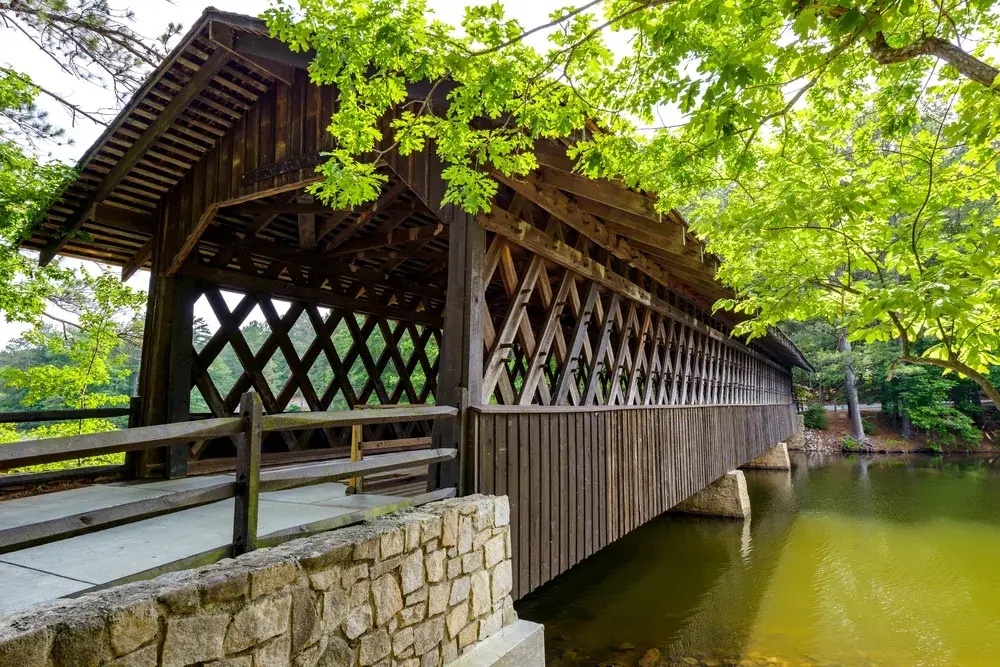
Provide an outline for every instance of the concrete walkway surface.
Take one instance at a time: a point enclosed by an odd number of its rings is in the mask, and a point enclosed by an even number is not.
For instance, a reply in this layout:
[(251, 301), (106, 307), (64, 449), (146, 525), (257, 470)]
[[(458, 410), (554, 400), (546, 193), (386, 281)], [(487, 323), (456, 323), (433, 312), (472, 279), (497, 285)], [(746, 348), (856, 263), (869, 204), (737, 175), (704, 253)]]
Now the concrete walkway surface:
[[(210, 552), (224, 548), (232, 541), (233, 498), (214, 503), (0, 555), (0, 613), (18, 611), (55, 598), (72, 596), (132, 579), (147, 578), (166, 571), (201, 565), (219, 558)], [(233, 475), (216, 475), (155, 482), (124, 482), (87, 487), (0, 502), (0, 530), (15, 527), (232, 481)], [(317, 521), (327, 520), (378, 507), (407, 504), (407, 498), (382, 495), (347, 495), (347, 485), (333, 482), (262, 494), (259, 503), (258, 535), (263, 535)]]

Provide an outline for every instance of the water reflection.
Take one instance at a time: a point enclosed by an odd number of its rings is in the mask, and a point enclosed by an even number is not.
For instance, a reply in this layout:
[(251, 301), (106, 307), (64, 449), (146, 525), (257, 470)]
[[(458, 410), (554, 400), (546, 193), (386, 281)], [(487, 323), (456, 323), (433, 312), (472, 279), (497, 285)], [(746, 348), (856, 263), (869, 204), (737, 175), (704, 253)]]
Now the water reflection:
[(995, 665), (1000, 654), (1000, 462), (985, 458), (934, 458), (910, 455), (871, 457), (795, 455), (792, 472), (746, 471), (752, 507), (751, 522), (672, 515), (661, 516), (519, 603), (521, 616), (545, 623), (549, 662), (553, 665), (629, 665), (661, 656), (664, 664), (909, 665)]

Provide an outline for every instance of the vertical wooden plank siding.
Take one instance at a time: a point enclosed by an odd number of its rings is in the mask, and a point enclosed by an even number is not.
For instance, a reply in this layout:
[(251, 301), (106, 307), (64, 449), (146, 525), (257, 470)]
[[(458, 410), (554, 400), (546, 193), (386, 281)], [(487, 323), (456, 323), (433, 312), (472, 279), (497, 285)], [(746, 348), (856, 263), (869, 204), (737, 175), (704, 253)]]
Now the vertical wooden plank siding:
[(477, 420), (478, 442), (471, 444), (477, 456), (476, 479), (468, 488), (510, 497), (511, 527), (515, 599), (526, 595), (611, 542), (676, 505), (722, 475), (756, 457), (775, 444), (790, 437), (796, 427), (795, 408), (790, 404), (608, 408), (482, 407), (472, 409), (470, 419)]

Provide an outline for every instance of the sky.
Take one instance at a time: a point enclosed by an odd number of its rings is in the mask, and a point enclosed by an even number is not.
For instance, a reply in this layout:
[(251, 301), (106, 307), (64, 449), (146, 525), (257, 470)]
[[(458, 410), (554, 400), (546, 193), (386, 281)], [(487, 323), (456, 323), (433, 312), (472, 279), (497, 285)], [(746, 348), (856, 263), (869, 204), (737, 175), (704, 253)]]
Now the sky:
[[(0, 62), (26, 73), (41, 86), (55, 92), (84, 109), (117, 111), (118, 105), (113, 94), (99, 86), (70, 77), (61, 71), (56, 63), (44, 56), (24, 36), (9, 30), (3, 30), (0, 42)], [(115, 0), (109, 0), (114, 9), (129, 9), (135, 13), (135, 31), (148, 37), (159, 36), (169, 22), (181, 23), (184, 31), (194, 23), (207, 5), (223, 10), (246, 14), (258, 14), (269, 6), (269, 0)], [(39, 96), (39, 106), (48, 111), (53, 124), (64, 129), (74, 142), (43, 146), (43, 154), (74, 165), (99, 136), (104, 128), (84, 118), (71, 116), (64, 108), (44, 96)], [(504, 0), (508, 16), (517, 16), (526, 28), (546, 23), (551, 12), (566, 5), (566, 0)], [(485, 2), (454, 0), (428, 0), (428, 5), (438, 18), (454, 25), (460, 23), (466, 6)], [(0, 321), (0, 348), (19, 336), (28, 327), (22, 323)], [(195, 315), (206, 320), (212, 330), (219, 326), (206, 303), (200, 301), (195, 307)], [(136, 288), (147, 289), (149, 272), (140, 271), (127, 283)], [(65, 264), (73, 267), (82, 266), (93, 272), (100, 272), (100, 267), (90, 262), (64, 259)], [(262, 314), (256, 309), (247, 319), (264, 321)], [(533, 38), (536, 43), (544, 40), (544, 31)], [(283, 304), (276, 302), (278, 309), (284, 311)], [(53, 312), (61, 317), (66, 317), (67, 313)], [(234, 294), (232, 304), (239, 300)]]

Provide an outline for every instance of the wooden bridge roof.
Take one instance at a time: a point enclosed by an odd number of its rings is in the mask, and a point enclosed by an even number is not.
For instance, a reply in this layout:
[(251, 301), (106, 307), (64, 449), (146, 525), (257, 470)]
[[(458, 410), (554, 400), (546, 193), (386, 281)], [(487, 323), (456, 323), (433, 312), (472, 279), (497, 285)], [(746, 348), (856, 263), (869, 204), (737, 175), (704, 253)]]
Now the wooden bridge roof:
[[(40, 226), (22, 241), (22, 247), (38, 250), (43, 264), (60, 254), (124, 267), (124, 277), (149, 265), (159, 203), (248, 115), (279, 81), (290, 85), (311, 59), (311, 54), (293, 53), (270, 36), (262, 20), (208, 8), (77, 164), (78, 175), (48, 211)], [(719, 260), (707, 253), (676, 211), (660, 216), (651, 197), (610, 181), (590, 179), (573, 171), (573, 163), (565, 154), (566, 143), (546, 140), (535, 145), (540, 169), (525, 182), (493, 175), (516, 192), (531, 187), (535, 195), (556, 195), (551, 206), (569, 205), (582, 224), (595, 226), (610, 252), (705, 308), (733, 293), (714, 279)], [(296, 197), (293, 190), (262, 193), (250, 186), (244, 199), (218, 211), (197, 242), (216, 250), (232, 241), (232, 233), (251, 238), (246, 250), (253, 255), (257, 243), (272, 253), (291, 240), (290, 252), (299, 238), (298, 218), (302, 213), (331, 214), (323, 222), (324, 232), (338, 238), (338, 256), (363, 269), (386, 271), (385, 256), (395, 257), (391, 237), (373, 253), (371, 239), (383, 229), (396, 230), (400, 244), (419, 242), (419, 249), (390, 262), (397, 278), (419, 278), (446, 257), (447, 240), (433, 212), (398, 180), (391, 177), (383, 196), (391, 205), (338, 213)], [(768, 354), (786, 365), (809, 367), (808, 361), (782, 333), (776, 329), (759, 342)], [(325, 132), (316, 110), (299, 110), (314, 132)], [(714, 316), (729, 327), (742, 318), (739, 314), (719, 312)], [(233, 154), (233, 180), (242, 170)], [(304, 170), (317, 162), (291, 165)], [(392, 220), (406, 210), (403, 222)], [(269, 165), (262, 155), (257, 165)], [(262, 167), (263, 176), (275, 176)], [(266, 128), (275, 134), (283, 128)], [(233, 264), (244, 260), (230, 256)]]

